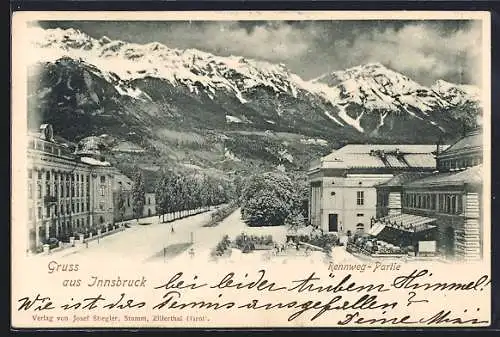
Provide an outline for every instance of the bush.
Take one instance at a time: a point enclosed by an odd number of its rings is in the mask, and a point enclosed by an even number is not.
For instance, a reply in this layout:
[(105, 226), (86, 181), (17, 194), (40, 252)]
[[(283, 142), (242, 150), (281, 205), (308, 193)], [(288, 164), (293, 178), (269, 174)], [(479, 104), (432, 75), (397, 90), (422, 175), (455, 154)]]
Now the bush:
[(263, 236), (256, 236), (252, 235), (248, 236), (248, 235), (241, 234), (236, 237), (234, 242), (235, 246), (239, 249), (244, 253), (247, 253), (251, 251), (255, 250), (256, 245), (265, 246), (273, 246), (274, 242), (271, 235)]
[(309, 244), (323, 248), (326, 252), (330, 252), (333, 247), (339, 243), (339, 240), (336, 234), (322, 234), (320, 235), (312, 236), (309, 241)]
[(231, 214), (239, 207), (236, 203), (232, 203), (227, 205), (226, 205), (218, 209), (213, 213), (212, 213), (210, 221), (206, 224), (205, 223), (204, 227), (212, 227), (216, 226), (225, 219)]
[(211, 255), (214, 256), (223, 256), (227, 250), (230, 246), (231, 242), (228, 235), (225, 235), (212, 252)]

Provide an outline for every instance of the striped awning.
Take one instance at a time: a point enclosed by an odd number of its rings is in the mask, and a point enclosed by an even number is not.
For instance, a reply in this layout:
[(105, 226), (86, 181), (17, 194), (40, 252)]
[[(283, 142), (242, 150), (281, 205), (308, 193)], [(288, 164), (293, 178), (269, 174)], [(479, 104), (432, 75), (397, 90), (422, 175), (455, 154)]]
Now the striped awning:
[(428, 217), (410, 214), (401, 213), (401, 214), (393, 215), (378, 219), (377, 219), (375, 223), (370, 230), (369, 234), (376, 236), (380, 233), (385, 226), (387, 226), (401, 230), (411, 232), (418, 232), (436, 227), (430, 224), (437, 219)]

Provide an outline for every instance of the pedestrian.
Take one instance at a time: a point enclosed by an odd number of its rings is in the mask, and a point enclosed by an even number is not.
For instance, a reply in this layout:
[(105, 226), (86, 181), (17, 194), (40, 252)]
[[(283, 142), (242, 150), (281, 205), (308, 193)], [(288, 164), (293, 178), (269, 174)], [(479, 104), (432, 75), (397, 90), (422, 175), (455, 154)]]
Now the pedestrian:
[(194, 256), (194, 250), (192, 247), (189, 252), (191, 258), (195, 257)]
[(171, 229), (171, 233), (172, 233), (176, 232), (174, 231), (174, 227), (172, 225)]

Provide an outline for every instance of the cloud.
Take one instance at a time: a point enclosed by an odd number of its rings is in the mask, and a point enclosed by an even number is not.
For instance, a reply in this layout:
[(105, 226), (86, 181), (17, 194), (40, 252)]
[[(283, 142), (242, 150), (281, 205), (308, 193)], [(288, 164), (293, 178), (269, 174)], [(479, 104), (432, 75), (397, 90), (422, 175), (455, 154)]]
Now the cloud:
[(345, 41), (337, 41), (337, 45), (344, 45), (344, 50), (338, 52), (336, 56), (349, 58), (354, 62), (364, 63), (369, 62), (380, 62), (398, 71), (404, 72), (410, 76), (424, 83), (440, 78), (448, 79), (458, 82), (465, 82), (480, 83), (482, 49), (481, 30), (479, 25), (472, 24), (462, 28), (449, 31), (434, 25), (423, 23), (416, 23), (397, 28), (391, 27), (358, 34), (349, 44)]
[(279, 62), (294, 59), (300, 57), (310, 49), (312, 40), (311, 37), (315, 34), (314, 30), (308, 27), (304, 28), (298, 28), (283, 22), (269, 22), (247, 27), (235, 22), (214, 22), (195, 26), (191, 25), (182, 27), (177, 26), (172, 28), (169, 34), (175, 34), (177, 43), (185, 46), (194, 45), (198, 48), (204, 48), (217, 53), (227, 55), (229, 54), (246, 56), (247, 57)]

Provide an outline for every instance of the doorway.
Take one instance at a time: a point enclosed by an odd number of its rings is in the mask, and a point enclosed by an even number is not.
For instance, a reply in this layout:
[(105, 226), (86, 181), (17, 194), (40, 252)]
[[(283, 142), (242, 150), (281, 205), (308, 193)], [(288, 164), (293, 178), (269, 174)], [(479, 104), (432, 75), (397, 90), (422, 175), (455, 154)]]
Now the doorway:
[(329, 214), (329, 219), (328, 224), (329, 232), (338, 232), (338, 214)]

